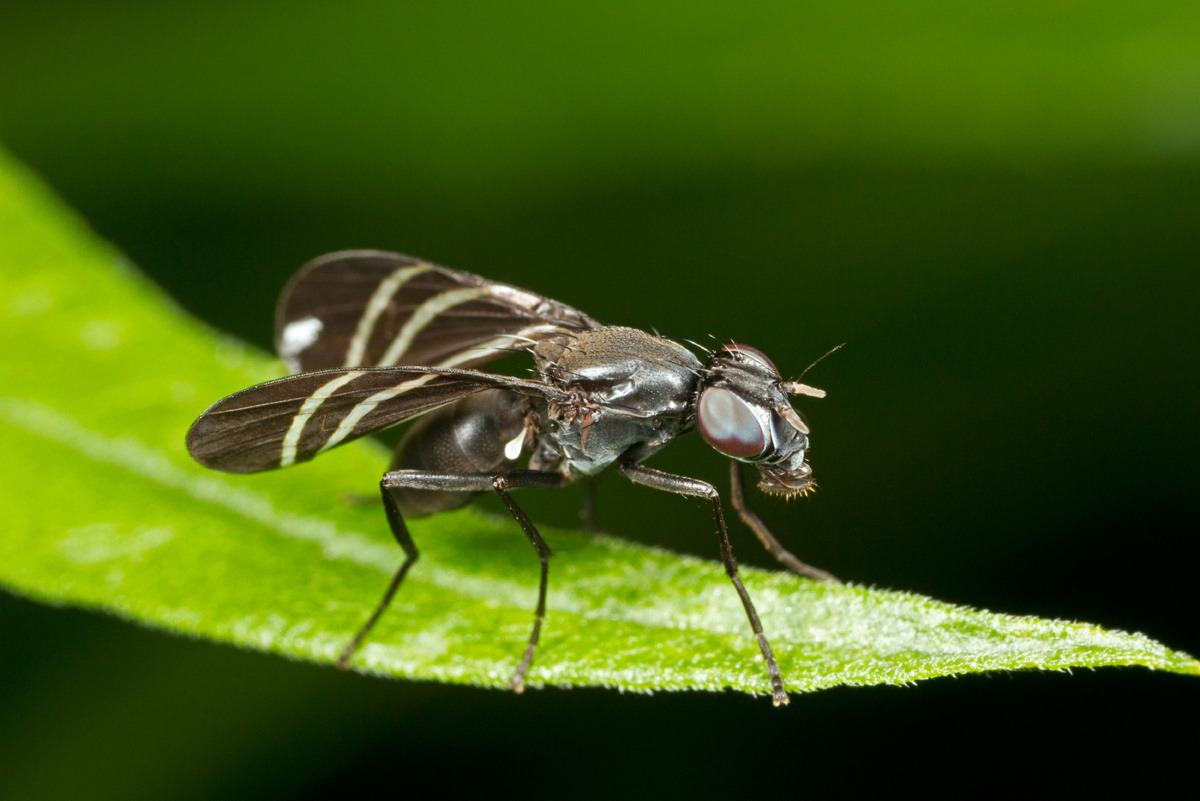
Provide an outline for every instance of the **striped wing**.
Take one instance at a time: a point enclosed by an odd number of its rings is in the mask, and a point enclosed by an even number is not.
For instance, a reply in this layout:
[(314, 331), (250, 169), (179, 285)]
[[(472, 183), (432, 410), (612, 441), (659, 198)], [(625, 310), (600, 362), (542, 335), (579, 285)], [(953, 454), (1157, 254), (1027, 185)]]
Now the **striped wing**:
[(487, 389), (499, 387), (526, 394), (557, 398), (558, 392), (544, 383), (467, 370), (433, 370), (415, 367), (328, 370), (304, 373), (252, 387), (219, 400), (199, 417), (188, 432), (186, 442), (192, 457), (205, 466), (230, 473), (258, 472), (305, 461), (333, 447), (381, 429), (453, 401)]
[(276, 318), (276, 351), (296, 371), (362, 366), (418, 365), (440, 367), (478, 366), (540, 340), (566, 332), (598, 327), (598, 323), (578, 310), (523, 289), (398, 254), (376, 251), (346, 251), (319, 257), (300, 270), (282, 294)]

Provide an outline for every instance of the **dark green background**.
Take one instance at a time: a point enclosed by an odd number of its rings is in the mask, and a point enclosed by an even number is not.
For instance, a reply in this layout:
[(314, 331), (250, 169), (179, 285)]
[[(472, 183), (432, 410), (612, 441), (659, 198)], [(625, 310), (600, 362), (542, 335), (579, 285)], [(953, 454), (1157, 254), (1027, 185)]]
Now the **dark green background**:
[[(758, 346), (793, 376), (839, 341), (849, 344), (805, 377), (830, 397), (800, 402), (812, 426), (818, 495), (792, 505), (755, 497), (761, 516), (804, 558), (854, 582), (905, 589), (1000, 611), (1082, 619), (1145, 632), (1173, 647), (1200, 653), (1193, 544), (1198, 516), (1200, 293), (1200, 8), (1194, 3), (610, 3), (589, 11), (567, 3), (46, 4), (4, 9), (0, 31), (0, 139), (194, 315), (268, 348), (274, 299), (289, 274), (313, 255), (354, 246), (395, 249), (528, 287), (614, 322), (702, 340), (710, 334)], [(151, 633), (97, 616), (52, 610), (0, 596), (0, 783), (23, 797), (320, 797), (339, 788), (411, 795), (418, 784), (526, 795), (801, 793), (947, 785), (963, 776), (1026, 788), (1041, 768), (1065, 787), (1169, 776), (1196, 747), (1197, 681), (1133, 670), (939, 680), (913, 689), (845, 689), (795, 699), (787, 711), (738, 695), (623, 696), (598, 690), (507, 693), (373, 680)], [(701, 505), (633, 488), (610, 476), (600, 484), (600, 523), (618, 535), (716, 558), (710, 518)], [(697, 440), (676, 443), (655, 464), (724, 483), (723, 461)], [(579, 498), (523, 498), (539, 519), (570, 524)], [(742, 530), (733, 545), (745, 563), (771, 562)]]

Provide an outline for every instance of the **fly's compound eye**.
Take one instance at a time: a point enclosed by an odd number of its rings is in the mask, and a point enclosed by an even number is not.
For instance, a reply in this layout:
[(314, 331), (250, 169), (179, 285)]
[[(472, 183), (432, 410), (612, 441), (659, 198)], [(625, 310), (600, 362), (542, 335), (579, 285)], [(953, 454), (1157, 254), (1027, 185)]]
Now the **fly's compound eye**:
[(697, 421), (700, 432), (706, 441), (721, 453), (734, 458), (747, 459), (762, 455), (766, 449), (768, 440), (767, 433), (750, 406), (733, 392), (719, 387), (709, 387), (700, 394), (697, 410)]

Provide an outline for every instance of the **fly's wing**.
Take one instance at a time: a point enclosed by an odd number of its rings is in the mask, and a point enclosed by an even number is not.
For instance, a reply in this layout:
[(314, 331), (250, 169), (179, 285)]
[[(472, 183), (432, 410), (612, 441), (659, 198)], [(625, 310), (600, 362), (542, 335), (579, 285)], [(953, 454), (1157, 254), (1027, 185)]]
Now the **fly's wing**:
[(185, 438), (192, 457), (205, 466), (230, 473), (251, 473), (281, 467), (308, 460), (328, 449), (486, 389), (497, 388), (557, 399), (559, 393), (544, 383), (467, 370), (401, 367), (327, 370), (305, 373), (258, 385), (226, 397), (209, 408), (194, 423)]
[(284, 290), (276, 315), (276, 351), (296, 372), (342, 367), (412, 365), (438, 367), (477, 366), (555, 335), (598, 327), (597, 322), (576, 309), (520, 288), (398, 254), (376, 251), (347, 251), (321, 256), (302, 268)]

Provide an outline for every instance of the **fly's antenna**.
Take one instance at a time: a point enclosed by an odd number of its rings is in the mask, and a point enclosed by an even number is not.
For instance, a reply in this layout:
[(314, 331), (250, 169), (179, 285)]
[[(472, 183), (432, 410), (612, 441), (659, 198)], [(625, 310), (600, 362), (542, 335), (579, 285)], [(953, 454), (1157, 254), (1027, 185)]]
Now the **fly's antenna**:
[(805, 374), (826, 358), (846, 345), (847, 343), (843, 342), (835, 346), (813, 362), (806, 368), (796, 380), (798, 381), (803, 378)]
[(796, 380), (784, 383), (784, 390), (790, 394), (803, 395), (819, 398), (824, 398), (826, 395), (825, 391), (799, 382), (804, 376), (808, 372), (827, 357), (842, 348), (846, 343), (843, 342), (835, 346), (813, 362), (807, 367)]

